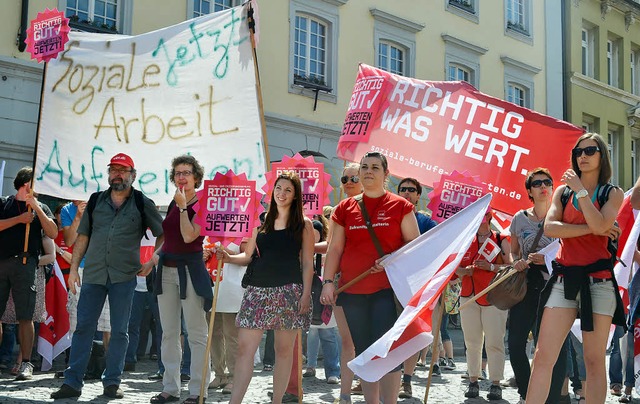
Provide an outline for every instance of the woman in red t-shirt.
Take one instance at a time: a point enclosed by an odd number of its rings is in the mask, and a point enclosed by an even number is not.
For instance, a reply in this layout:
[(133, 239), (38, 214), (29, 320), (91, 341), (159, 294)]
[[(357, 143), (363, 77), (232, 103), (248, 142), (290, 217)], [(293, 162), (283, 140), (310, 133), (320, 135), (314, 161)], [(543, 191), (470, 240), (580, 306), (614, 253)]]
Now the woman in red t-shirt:
[[(380, 258), (368, 230), (359, 205), (359, 197), (346, 199), (339, 203), (332, 216), (332, 234), (325, 262), (324, 283), (321, 298), (322, 304), (331, 304), (335, 303), (333, 278), (337, 272), (341, 272), (340, 286), (344, 285), (366, 271), (372, 269), (370, 274), (341, 293), (337, 299), (337, 304), (342, 307), (355, 347), (356, 355), (360, 354), (393, 326), (397, 317), (393, 291), (386, 274), (378, 263)], [(389, 192), (385, 189), (385, 183), (389, 172), (386, 158), (379, 153), (365, 153), (360, 163), (359, 177), (364, 189), (363, 200), (374, 231), (385, 254), (393, 252), (419, 235), (419, 231), (412, 204), (404, 198)], [(364, 396), (368, 403), (377, 403), (380, 399), (388, 404), (397, 403), (400, 381), (399, 366), (376, 383), (362, 382)], [(339, 402), (350, 402), (349, 397), (341, 397)]]
[[(607, 383), (605, 364), (607, 342), (610, 326), (614, 317), (618, 320), (620, 309), (620, 299), (616, 291), (611, 253), (607, 249), (608, 237), (617, 237), (619, 232), (614, 223), (623, 199), (623, 191), (616, 187), (611, 190), (607, 200), (601, 207), (598, 201), (598, 190), (610, 181), (612, 170), (606, 143), (599, 134), (587, 133), (579, 138), (571, 154), (571, 168), (564, 172), (561, 180), (565, 185), (559, 186), (555, 192), (544, 226), (546, 236), (561, 238), (561, 246), (553, 266), (555, 272), (542, 293), (541, 301), (545, 296), (545, 292), (550, 291), (544, 310), (529, 385), (536, 388), (528, 390), (527, 403), (544, 403), (547, 397), (552, 371), (562, 345), (580, 309), (585, 362), (587, 375), (586, 396), (589, 402), (603, 403), (606, 399)], [(566, 187), (571, 188), (570, 198), (563, 207), (562, 195)]]

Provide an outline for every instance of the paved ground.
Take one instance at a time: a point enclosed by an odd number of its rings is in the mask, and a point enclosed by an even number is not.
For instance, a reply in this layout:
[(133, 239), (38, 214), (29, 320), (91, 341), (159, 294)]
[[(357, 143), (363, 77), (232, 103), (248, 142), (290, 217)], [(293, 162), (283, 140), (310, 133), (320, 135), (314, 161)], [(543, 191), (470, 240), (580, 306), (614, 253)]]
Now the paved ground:
[[(0, 403), (30, 403), (53, 402), (49, 397), (50, 393), (62, 384), (62, 380), (54, 379), (54, 372), (38, 373), (34, 375), (33, 381), (13, 382), (13, 377), (6, 373), (0, 374)], [(466, 403), (470, 404), (487, 403), (488, 382), (481, 382), (481, 396), (477, 399), (465, 399), (466, 380), (461, 377), (466, 372), (466, 366), (462, 357), (456, 357), (457, 369), (453, 371), (444, 371), (442, 377), (434, 377), (428, 403)], [(148, 376), (156, 371), (156, 361), (144, 360), (138, 363), (135, 372), (125, 373), (123, 382), (121, 386), (125, 393), (125, 399), (113, 401), (116, 403), (147, 403), (151, 397), (161, 391), (162, 383), (148, 380)], [(316, 378), (304, 378), (303, 384), (305, 393), (303, 403), (333, 403), (339, 394), (339, 386), (327, 384), (324, 380), (324, 371), (319, 367)], [(254, 372), (254, 376), (244, 401), (246, 403), (270, 403), (266, 393), (272, 389), (272, 372), (263, 372), (259, 364)], [(102, 395), (102, 384), (97, 381), (86, 382), (81, 398), (77, 400), (58, 400), (57, 403), (89, 402), (103, 403), (109, 401)], [(414, 404), (421, 403), (424, 396), (428, 373), (425, 368), (418, 368), (413, 382), (414, 398), (398, 400), (403, 404)], [(504, 387), (503, 392), (503, 400), (491, 403), (517, 403), (519, 398), (515, 389)], [(230, 398), (219, 391), (209, 390), (208, 403), (225, 403)], [(508, 361), (505, 367), (505, 379), (514, 376)], [(454, 330), (452, 337), (454, 344), (461, 338), (458, 330)], [(353, 403), (364, 403), (362, 396), (352, 396)], [(618, 403), (617, 397), (608, 396), (606, 404)], [(183, 384), (182, 399), (189, 395)], [(59, 369), (64, 365), (60, 358), (55, 365)], [(634, 400), (635, 403), (640, 403), (640, 400)]]

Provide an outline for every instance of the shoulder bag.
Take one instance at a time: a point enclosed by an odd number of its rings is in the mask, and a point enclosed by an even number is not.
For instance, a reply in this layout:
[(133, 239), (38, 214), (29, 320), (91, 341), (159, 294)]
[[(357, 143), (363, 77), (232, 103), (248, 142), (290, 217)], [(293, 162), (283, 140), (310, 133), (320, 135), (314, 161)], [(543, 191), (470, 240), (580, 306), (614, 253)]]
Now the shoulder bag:
[[(487, 293), (487, 302), (501, 310), (507, 310), (519, 303), (524, 299), (527, 291), (527, 275), (528, 269), (512, 275)], [(535, 251), (543, 234), (544, 224), (543, 220), (532, 245), (531, 251)], [(509, 270), (514, 266), (508, 266), (497, 273), (491, 282), (489, 287), (494, 283), (504, 277)]]
[(256, 243), (254, 251), (251, 257), (251, 262), (247, 265), (245, 273), (242, 278), (241, 283), (242, 288), (246, 288), (251, 280), (254, 270), (256, 261), (260, 256), (259, 250), (257, 244), (258, 243)]

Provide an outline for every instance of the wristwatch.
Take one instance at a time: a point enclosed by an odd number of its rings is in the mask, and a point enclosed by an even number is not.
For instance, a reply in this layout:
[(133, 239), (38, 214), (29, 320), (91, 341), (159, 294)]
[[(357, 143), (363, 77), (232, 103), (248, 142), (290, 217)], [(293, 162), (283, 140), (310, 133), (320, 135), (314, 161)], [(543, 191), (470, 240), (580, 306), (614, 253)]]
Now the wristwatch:
[(324, 279), (322, 283), (323, 285), (323, 286), (330, 283), (332, 284), (335, 282), (331, 279)]
[(186, 209), (188, 208), (182, 208), (178, 207), (180, 213), (182, 213), (188, 210)]
[(588, 195), (588, 191), (586, 189), (582, 189), (576, 193), (576, 198), (578, 199), (589, 196)]

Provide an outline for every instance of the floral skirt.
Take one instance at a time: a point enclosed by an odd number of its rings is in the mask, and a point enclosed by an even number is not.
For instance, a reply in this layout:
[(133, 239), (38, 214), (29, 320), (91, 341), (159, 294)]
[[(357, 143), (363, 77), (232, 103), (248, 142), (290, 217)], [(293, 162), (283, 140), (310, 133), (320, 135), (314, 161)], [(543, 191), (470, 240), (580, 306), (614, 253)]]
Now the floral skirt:
[(239, 311), (236, 318), (236, 326), (242, 328), (270, 330), (281, 330), (308, 329), (311, 321), (312, 310), (303, 315), (298, 314), (298, 304), (304, 287), (300, 284), (288, 284), (280, 287), (264, 287), (248, 286), (245, 291)]

